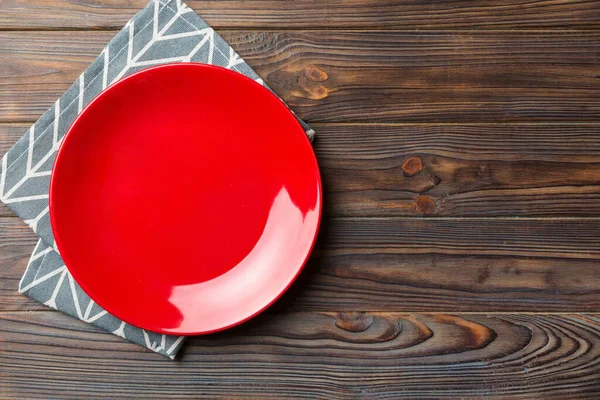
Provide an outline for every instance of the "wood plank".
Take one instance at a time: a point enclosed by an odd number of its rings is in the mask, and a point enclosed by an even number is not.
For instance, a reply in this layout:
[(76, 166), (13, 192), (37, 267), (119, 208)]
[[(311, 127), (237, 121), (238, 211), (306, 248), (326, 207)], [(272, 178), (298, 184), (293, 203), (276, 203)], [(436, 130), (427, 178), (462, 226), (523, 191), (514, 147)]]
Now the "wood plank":
[[(313, 126), (319, 134), (315, 146), (324, 182), (326, 214), (330, 216), (490, 216), (558, 216), (600, 216), (600, 124), (537, 124), (394, 125), (320, 124)], [(8, 150), (28, 128), (29, 124), (0, 125), (0, 155)], [(15, 215), (5, 206), (0, 204), (0, 216)]]
[(440, 311), (595, 311), (600, 310), (598, 291), (600, 284), (600, 219), (483, 219), (475, 218), (455, 219), (335, 218), (326, 220), (322, 225), (320, 240), (312, 261), (304, 275), (305, 283), (300, 285), (280, 305), (305, 309)]
[[(376, 31), (358, 32), (303, 31), (269, 32), (225, 31), (224, 36), (290, 106), (309, 122), (457, 122), (600, 121), (598, 44), (600, 32), (524, 32), (412, 33)], [(0, 121), (31, 121), (37, 119), (76, 78), (99, 52), (114, 32), (0, 32)]]
[(324, 182), (326, 214), (332, 216), (514, 216), (597, 216), (600, 212), (600, 124), (547, 124), (375, 125), (314, 125), (317, 135), (315, 146)]
[[(0, 124), (0, 156), (2, 156), (21, 138), (28, 128), (29, 128), (30, 124)], [(15, 216), (15, 215), (7, 206), (0, 202), (0, 217)]]
[(18, 218), (0, 218), (0, 311), (9, 310), (25, 311), (36, 310), (47, 310), (47, 308), (24, 296), (18, 293), (18, 284), (27, 266), (31, 254), (38, 239), (31, 229)]
[(5, 205), (4, 204), (0, 202), (0, 218), (3, 217), (16, 217), (16, 214)]
[(228, 332), (202, 337), (190, 338), (178, 360), (173, 362), (84, 323), (58, 313), (0, 313), (0, 392), (6, 398), (51, 398), (68, 396), (91, 398), (105, 397), (108, 392), (116, 397), (171, 398), (315, 398), (339, 399), (346, 398), (498, 398), (533, 399), (597, 398), (600, 394), (600, 318), (595, 315), (447, 315), (443, 314), (409, 315), (398, 313), (291, 313), (262, 316)]
[[(277, 311), (290, 310), (390, 311), (401, 310), (405, 312), (508, 312), (600, 312), (600, 220), (574, 219), (415, 219), (380, 219), (326, 218), (323, 222), (318, 244), (308, 265), (291, 289), (271, 310)], [(0, 218), (0, 299), (0, 311), (37, 310), (46, 309), (16, 292), (18, 283), (36, 241), (35, 235), (17, 218)]]
[(0, 124), (0, 155), (4, 155), (24, 134), (31, 125), (32, 124)]
[(546, 257), (597, 260), (600, 256), (600, 219), (525, 219), (503, 218), (492, 219), (478, 218), (441, 219), (389, 218), (331, 218), (322, 231), (322, 239), (328, 254), (334, 255), (385, 254), (441, 254), (471, 256), (503, 256)]
[[(515, 0), (463, 0), (448, 2), (434, 2), (423, 0), (400, 1), (394, 0), (304, 0), (296, 1), (258, 0), (249, 1), (191, 0), (186, 3), (216, 28), (315, 28), (438, 29), (459, 28), (463, 29), (534, 28), (597, 28), (600, 21), (600, 11), (597, 2), (589, 0), (577, 0), (565, 1), (545, 0), (533, 2), (523, 2)], [(81, 28), (108, 29), (121, 28), (131, 16), (147, 4), (147, 0), (82, 0), (75, 2), (64, 0), (4, 0), (0, 5), (0, 29), (48, 29)]]

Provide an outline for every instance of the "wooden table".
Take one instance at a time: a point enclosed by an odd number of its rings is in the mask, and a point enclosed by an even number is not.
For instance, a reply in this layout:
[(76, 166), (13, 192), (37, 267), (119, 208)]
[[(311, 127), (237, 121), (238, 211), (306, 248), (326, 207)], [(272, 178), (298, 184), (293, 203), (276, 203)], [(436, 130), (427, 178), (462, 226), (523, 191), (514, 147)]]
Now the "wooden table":
[[(281, 398), (599, 398), (600, 389), (600, 4), (596, 1), (428, 0), (197, 0), (188, 4), (215, 27), (284, 100), (318, 132), (315, 147), (323, 173), (326, 205), (319, 243), (307, 268), (289, 293), (263, 316), (228, 332), (189, 340), (175, 363), (84, 323), (48, 309), (17, 293), (17, 286), (37, 237), (3, 205), (0, 209), (0, 398), (108, 397), (181, 398), (185, 396)], [(118, 30), (147, 0), (0, 0), (0, 153), (4, 153), (89, 64)]]

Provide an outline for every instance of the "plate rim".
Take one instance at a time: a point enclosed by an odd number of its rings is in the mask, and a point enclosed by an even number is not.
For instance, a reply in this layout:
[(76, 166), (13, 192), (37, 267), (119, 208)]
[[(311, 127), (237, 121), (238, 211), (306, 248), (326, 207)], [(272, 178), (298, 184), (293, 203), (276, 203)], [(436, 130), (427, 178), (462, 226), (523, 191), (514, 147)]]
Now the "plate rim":
[[(244, 323), (262, 313), (284, 295), (297, 279), (304, 269), (314, 249), (319, 235), (323, 212), (323, 193), (321, 173), (315, 151), (306, 132), (291, 109), (284, 103), (282, 99), (268, 88), (242, 73), (216, 65), (193, 62), (174, 62), (148, 67), (135, 72), (113, 83), (105, 88), (89, 102), (75, 118), (63, 136), (56, 152), (51, 171), (48, 198), (50, 222), (55, 243), (54, 248), (61, 257), (65, 266), (75, 281), (88, 296), (93, 301), (113, 316), (133, 326), (162, 334), (185, 336), (205, 335), (226, 330)], [(280, 106), (293, 117), (304, 139), (304, 145), (308, 147), (311, 160), (315, 167), (316, 177), (316, 193), (318, 197), (316, 206), (317, 216), (315, 230), (308, 250), (293, 276), (281, 291), (265, 305), (254, 311), (244, 318), (239, 320), (216, 328), (198, 331), (179, 331), (175, 329), (166, 329), (154, 327), (144, 327), (129, 321), (117, 312), (107, 309), (91, 295), (83, 284), (77, 278), (78, 273), (69, 268), (69, 263), (61, 253), (61, 240), (57, 228), (56, 215), (53, 211), (53, 190), (55, 178), (55, 168), (60, 162), (61, 156), (64, 152), (65, 145), (78, 122), (94, 105), (100, 99), (108, 92), (130, 80), (155, 70), (190, 66), (200, 68), (216, 70), (248, 81), (265, 92), (277, 101)]]

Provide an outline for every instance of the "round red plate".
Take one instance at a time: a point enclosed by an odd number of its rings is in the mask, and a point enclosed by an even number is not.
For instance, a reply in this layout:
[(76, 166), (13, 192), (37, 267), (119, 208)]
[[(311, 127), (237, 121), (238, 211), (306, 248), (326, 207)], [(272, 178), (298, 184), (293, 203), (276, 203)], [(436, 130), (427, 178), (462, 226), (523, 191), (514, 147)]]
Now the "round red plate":
[(165, 65), (140, 71), (111, 86), (89, 104), (69, 129), (59, 150), (52, 173), (50, 192), (50, 216), (56, 243), (67, 268), (86, 293), (108, 312), (135, 326), (162, 333), (189, 335), (218, 331), (245, 321), (269, 306), (287, 289), (303, 267), (315, 241), (321, 214), (321, 181), (315, 156), (304, 131), (287, 107), (271, 92), (245, 76), (219, 67), (188, 63)]

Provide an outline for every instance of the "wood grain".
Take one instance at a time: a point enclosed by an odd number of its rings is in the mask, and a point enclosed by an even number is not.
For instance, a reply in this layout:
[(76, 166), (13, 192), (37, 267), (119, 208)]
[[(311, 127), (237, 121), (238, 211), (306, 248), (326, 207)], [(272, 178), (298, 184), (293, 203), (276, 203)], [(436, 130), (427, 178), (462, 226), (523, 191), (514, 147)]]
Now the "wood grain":
[[(355, 32), (304, 31), (268, 32), (228, 31), (223, 35), (270, 85), (298, 114), (309, 122), (462, 122), (521, 122), (600, 121), (598, 46), (600, 32), (470, 33), (417, 32), (413, 33), (376, 31)], [(0, 121), (32, 121), (38, 118), (78, 76), (115, 33), (108, 32), (0, 32)]]
[(4, 155), (24, 134), (31, 124), (0, 124), (0, 154)]
[[(536, 124), (391, 125), (319, 124), (313, 126), (319, 134), (314, 145), (319, 161), (324, 182), (326, 216), (448, 216), (453, 217), (476, 216), (557, 216), (600, 216), (600, 124)], [(28, 124), (0, 125), (0, 153), (4, 153), (29, 128)], [(15, 215), (5, 206), (0, 204), (0, 216)], [(407, 162), (418, 162), (419, 171), (409, 171)]]
[(494, 256), (557, 257), (572, 259), (597, 259), (600, 255), (600, 219), (496, 219), (474, 218), (448, 219), (382, 218), (340, 218), (329, 220), (323, 234), (328, 253), (349, 255), (358, 254), (444, 254), (469, 256), (484, 255)]
[(27, 225), (17, 218), (0, 218), (0, 311), (11, 310), (44, 310), (46, 308), (32, 300), (18, 293), (18, 284), (25, 270), (34, 247), (38, 240), (37, 236), (33, 232)]
[(509, 315), (409, 315), (397, 313), (291, 313), (263, 316), (229, 332), (189, 339), (178, 362), (169, 361), (82, 322), (54, 312), (0, 314), (0, 393), (6, 398), (60, 398), (106, 397), (107, 393), (117, 397), (178, 398), (188, 396), (207, 398), (379, 398), (409, 399), (470, 398), (560, 399), (571, 398), (595, 398), (600, 395), (600, 318), (592, 315), (529, 316)]
[(317, 137), (315, 146), (324, 182), (326, 214), (332, 216), (491, 216), (598, 216), (600, 211), (600, 124), (549, 124), (371, 125), (342, 124), (338, 125), (316, 125)]
[[(32, 124), (0, 124), (0, 156), (3, 156), (23, 135), (26, 131)], [(11, 217), (16, 215), (5, 205), (0, 201), (0, 217)]]
[[(319, 242), (309, 263), (290, 291), (272, 308), (276, 311), (295, 310), (387, 311), (422, 312), (507, 312), (600, 312), (600, 220), (577, 219), (527, 220), (469, 218), (465, 219), (408, 219), (378, 218), (370, 219), (328, 218), (323, 221)], [(0, 222), (3, 246), (0, 253), (0, 311), (42, 310), (46, 308), (15, 292), (37, 238), (21, 221), (15, 218), (2, 218)]]
[[(400, 1), (396, 0), (313, 0), (289, 1), (265, 0), (192, 0), (185, 2), (216, 28), (324, 28), (431, 29), (460, 28), (464, 29), (533, 28), (595, 28), (600, 22), (600, 9), (596, 1), (559, 1), (545, 0), (533, 2), (523, 2), (515, 0), (474, 1), (463, 0), (448, 2), (434, 2), (423, 0)], [(132, 15), (147, 4), (148, 0), (81, 0), (77, 1), (57, 0), (4, 0), (0, 5), (0, 29), (110, 29), (121, 28)]]
[(306, 309), (441, 311), (599, 311), (598, 293), (600, 272), (599, 220), (579, 219), (566, 220), (556, 219), (483, 219), (475, 218), (422, 220), (385, 218), (357, 219), (346, 218), (326, 220), (320, 237), (321, 241), (305, 274), (306, 283), (297, 285), (297, 291), (289, 294), (279, 306)]
[[(303, 273), (282, 299), (261, 316), (227, 332), (190, 339), (175, 363), (80, 321), (53, 311), (15, 292), (37, 238), (6, 206), (0, 206), (0, 398), (150, 398), (503, 399), (600, 399), (600, 143), (600, 3), (592, 0), (464, 0), (442, 1), (416, 0), (191, 0), (187, 3), (215, 27), (284, 100), (317, 130), (316, 152), (321, 166), (325, 190), (325, 216), (317, 246)], [(132, 15), (148, 2), (144, 0), (0, 0), (0, 153), (4, 153), (77, 77)]]

